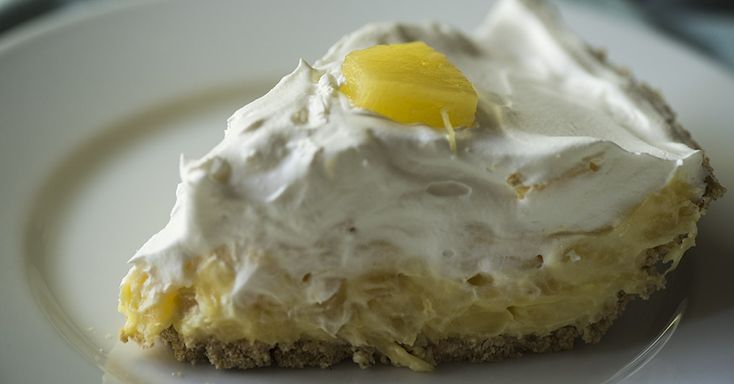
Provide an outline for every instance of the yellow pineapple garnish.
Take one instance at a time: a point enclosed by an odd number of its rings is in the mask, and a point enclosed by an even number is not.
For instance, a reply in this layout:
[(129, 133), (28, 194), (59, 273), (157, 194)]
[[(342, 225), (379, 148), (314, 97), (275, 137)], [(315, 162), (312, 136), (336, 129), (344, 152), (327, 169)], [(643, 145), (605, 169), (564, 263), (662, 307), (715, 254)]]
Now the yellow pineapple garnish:
[(474, 121), (478, 98), (472, 85), (462, 72), (449, 62), (446, 56), (434, 50), (423, 42), (418, 41), (404, 44), (378, 45), (362, 50), (353, 51), (346, 56), (341, 69), (346, 81), (341, 87), (341, 91), (349, 97), (354, 105), (385, 116), (400, 123), (411, 124), (424, 124), (435, 128), (466, 127), (471, 126)]

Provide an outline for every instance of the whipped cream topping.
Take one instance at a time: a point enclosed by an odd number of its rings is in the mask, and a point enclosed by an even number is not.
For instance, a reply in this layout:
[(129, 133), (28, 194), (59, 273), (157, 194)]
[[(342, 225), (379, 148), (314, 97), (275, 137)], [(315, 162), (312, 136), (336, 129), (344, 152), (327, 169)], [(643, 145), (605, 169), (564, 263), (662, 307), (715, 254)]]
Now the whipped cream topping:
[[(614, 226), (629, 210), (676, 177), (702, 190), (702, 153), (676, 140), (661, 116), (641, 96), (630, 90), (629, 80), (600, 63), (577, 37), (566, 31), (549, 11), (516, 1), (502, 1), (472, 36), (444, 24), (371, 24), (343, 38), (312, 66), (303, 61), (267, 94), (236, 112), (229, 120), (224, 140), (200, 160), (181, 160), (181, 179), (170, 223), (143, 246), (130, 261), (155, 276), (162, 290), (191, 283), (184, 262), (225, 247), (237, 262), (236, 282), (232, 295), (241, 303), (261, 295), (276, 296), (287, 293), (269, 270), (275, 267), (298, 279), (309, 274), (308, 301), (323, 302), (336, 292), (333, 278), (347, 278), (377, 270), (408, 271), (417, 261), (439, 276), (464, 280), (480, 271), (492, 276), (498, 284), (512, 278), (522, 263), (542, 255), (544, 264), (556, 262), (572, 240)], [(355, 107), (338, 90), (341, 81), (340, 66), (346, 53), (378, 44), (411, 42), (420, 39), (444, 54), (471, 80), (480, 97), (476, 126), (456, 131), (457, 153), (450, 151), (445, 132), (420, 125), (403, 125)]]

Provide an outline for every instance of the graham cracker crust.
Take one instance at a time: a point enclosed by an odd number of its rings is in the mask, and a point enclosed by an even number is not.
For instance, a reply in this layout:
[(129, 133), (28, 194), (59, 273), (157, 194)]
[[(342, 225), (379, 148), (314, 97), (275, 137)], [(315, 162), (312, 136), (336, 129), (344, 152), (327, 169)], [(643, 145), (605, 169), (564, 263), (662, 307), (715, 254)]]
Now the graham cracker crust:
[[(190, 347), (186, 346), (176, 330), (171, 327), (161, 333), (161, 338), (172, 350), (177, 360), (194, 364), (200, 362), (209, 362), (219, 369), (246, 369), (271, 366), (294, 368), (316, 367), (327, 368), (350, 358), (354, 362), (363, 368), (378, 364), (392, 365), (390, 359), (372, 347), (356, 346), (340, 341), (299, 340), (292, 343), (280, 343), (271, 345), (244, 340), (226, 343), (215, 340), (200, 342)], [(490, 338), (447, 338), (435, 343), (429, 341), (424, 337), (419, 337), (413, 346), (402, 346), (410, 353), (434, 365), (441, 363), (462, 361), (475, 362), (497, 361), (519, 357), (526, 353), (556, 352), (571, 349), (579, 338), (589, 342), (598, 342), (624, 307), (630, 296), (622, 294), (616, 307), (611, 310), (607, 317), (583, 329), (579, 329), (573, 326), (562, 327), (544, 336), (528, 335), (520, 338), (502, 335)]]

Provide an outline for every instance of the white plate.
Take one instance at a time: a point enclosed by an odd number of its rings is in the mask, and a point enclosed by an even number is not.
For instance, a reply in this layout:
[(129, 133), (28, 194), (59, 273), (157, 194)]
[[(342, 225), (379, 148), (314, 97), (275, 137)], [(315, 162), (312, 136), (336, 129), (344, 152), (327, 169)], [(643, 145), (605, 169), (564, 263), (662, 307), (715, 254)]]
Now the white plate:
[[(728, 382), (734, 377), (730, 350), (734, 344), (734, 277), (734, 249), (729, 222), (734, 213), (731, 195), (716, 204), (702, 224), (698, 247), (689, 253), (669, 289), (646, 305), (634, 304), (602, 343), (566, 353), (535, 356), (496, 364), (451, 364), (427, 375), (387, 367), (364, 371), (345, 364), (331, 370), (256, 370), (244, 372), (217, 372), (208, 367), (177, 364), (161, 349), (145, 351), (115, 341), (122, 318), (115, 312), (118, 282), (127, 269), (126, 260), (148, 236), (161, 228), (173, 203), (179, 152), (199, 156), (221, 138), (226, 117), (235, 109), (265, 91), (296, 65), (298, 57), (315, 60), (341, 35), (369, 21), (438, 19), (470, 29), (477, 25), (489, 7), (484, 0), (463, 1), (461, 8), (448, 1), (396, 1), (364, 2), (221, 1), (214, 4), (196, 1), (168, 1), (103, 4), (69, 10), (36, 22), (0, 39), (0, 383), (158, 382), (371, 382), (390, 381), (439, 383), (448, 381), (601, 382), (623, 369), (620, 378), (643, 366), (630, 380), (644, 382)], [(637, 75), (663, 89), (682, 120), (710, 155), (724, 185), (734, 185), (733, 79), (716, 65), (638, 25), (570, 7), (564, 11), (570, 24), (591, 42), (608, 48), (614, 61), (629, 64)], [(634, 360), (668, 324), (679, 303), (687, 299), (688, 307), (676, 332), (672, 329), (640, 360)], [(663, 350), (648, 362), (660, 346)]]

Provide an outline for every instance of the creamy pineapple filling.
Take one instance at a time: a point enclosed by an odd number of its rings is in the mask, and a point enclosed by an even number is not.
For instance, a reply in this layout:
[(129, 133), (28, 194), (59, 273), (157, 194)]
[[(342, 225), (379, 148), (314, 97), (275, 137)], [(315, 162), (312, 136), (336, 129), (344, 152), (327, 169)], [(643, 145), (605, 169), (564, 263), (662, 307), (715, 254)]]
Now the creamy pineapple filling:
[(244, 263), (260, 263), (273, 281), (273, 295), (235, 295), (235, 272), (242, 264), (225, 250), (218, 250), (187, 265), (186, 279), (191, 285), (165, 288), (149, 282), (156, 280), (155, 271), (134, 267), (123, 281), (119, 309), (128, 318), (121, 335), (151, 345), (162, 330), (173, 326), (188, 344), (212, 338), (222, 341), (249, 340), (272, 344), (306, 339), (346, 341), (356, 346), (375, 346), (395, 363), (418, 370), (430, 369), (433, 364), (407, 352), (404, 346), (412, 346), (419, 335), (435, 341), (451, 337), (488, 338), (499, 335), (519, 336), (533, 334), (541, 336), (568, 325), (582, 328), (599, 320), (616, 306), (619, 292), (644, 296), (663, 283), (664, 275), (650, 274), (645, 268), (648, 249), (671, 242), (680, 235), (687, 235), (686, 240), (664, 260), (673, 269), (683, 252), (693, 244), (699, 212), (692, 200), (697, 195), (687, 184), (675, 179), (664, 189), (649, 196), (613, 228), (597, 233), (569, 236), (564, 251), (551, 257), (541, 255), (513, 260), (516, 265), (500, 277), (484, 272), (456, 280), (431, 270), (418, 258), (397, 268), (376, 268), (368, 273), (348, 279), (320, 275), (315, 271), (302, 276), (290, 276), (265, 250), (249, 252)]

